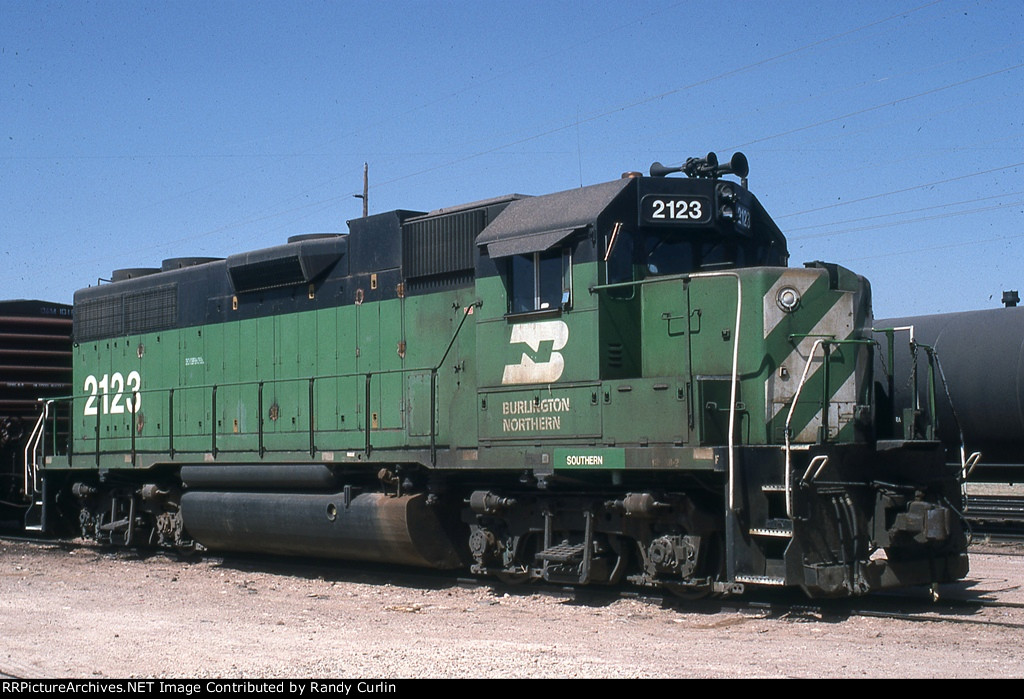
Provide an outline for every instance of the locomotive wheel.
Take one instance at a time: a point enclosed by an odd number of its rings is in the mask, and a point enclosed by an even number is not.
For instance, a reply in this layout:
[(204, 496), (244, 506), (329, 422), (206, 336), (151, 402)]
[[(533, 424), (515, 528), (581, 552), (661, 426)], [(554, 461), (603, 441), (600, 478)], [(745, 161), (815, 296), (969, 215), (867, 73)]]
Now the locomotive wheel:
[(697, 601), (707, 599), (713, 596), (713, 588), (711, 584), (692, 586), (674, 582), (665, 582), (661, 585), (675, 597), (687, 601)]
[(527, 535), (514, 537), (510, 554), (510, 564), (516, 567), (512, 570), (506, 570), (494, 573), (495, 577), (504, 584), (511, 585), (522, 585), (532, 580), (529, 566), (522, 562), (523, 553), (529, 546), (531, 550), (537, 546), (535, 537)]
[(693, 578), (705, 580), (706, 582), (694, 585), (675, 581), (662, 581), (661, 585), (675, 596), (688, 601), (696, 601), (720, 595), (714, 591), (714, 584), (726, 579), (726, 562), (724, 541), (721, 532), (717, 532), (708, 537), (701, 553), (701, 563)]
[(530, 573), (526, 570), (519, 572), (508, 572), (504, 571), (495, 573), (495, 578), (504, 584), (512, 586), (522, 585), (530, 581)]

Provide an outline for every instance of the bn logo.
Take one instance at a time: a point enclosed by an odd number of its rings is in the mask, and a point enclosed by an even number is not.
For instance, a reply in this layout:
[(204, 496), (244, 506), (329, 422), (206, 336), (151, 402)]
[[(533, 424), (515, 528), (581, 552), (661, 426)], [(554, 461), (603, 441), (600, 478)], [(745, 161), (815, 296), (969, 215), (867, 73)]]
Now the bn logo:
[(562, 321), (546, 321), (542, 322), (516, 324), (513, 327), (510, 340), (511, 345), (525, 344), (531, 352), (522, 351), (520, 363), (505, 365), (501, 384), (551, 383), (558, 380), (564, 369), (564, 360), (560, 352), (567, 344), (569, 333), (568, 326)]

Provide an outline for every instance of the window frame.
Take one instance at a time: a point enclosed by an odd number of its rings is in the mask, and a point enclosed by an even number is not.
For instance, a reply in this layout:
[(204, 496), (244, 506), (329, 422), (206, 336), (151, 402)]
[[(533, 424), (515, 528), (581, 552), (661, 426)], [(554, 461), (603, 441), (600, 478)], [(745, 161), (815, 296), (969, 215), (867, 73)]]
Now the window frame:
[[(573, 279), (572, 250), (570, 246), (558, 246), (546, 250), (510, 256), (507, 265), (506, 280), (508, 304), (507, 316), (518, 317), (534, 315), (558, 314), (572, 309)], [(545, 273), (543, 262), (559, 259), (560, 296), (557, 301), (545, 298), (545, 282), (550, 283), (551, 272)], [(523, 293), (517, 281), (527, 276), (522, 268), (524, 264), (529, 265), (530, 288), (528, 293)]]

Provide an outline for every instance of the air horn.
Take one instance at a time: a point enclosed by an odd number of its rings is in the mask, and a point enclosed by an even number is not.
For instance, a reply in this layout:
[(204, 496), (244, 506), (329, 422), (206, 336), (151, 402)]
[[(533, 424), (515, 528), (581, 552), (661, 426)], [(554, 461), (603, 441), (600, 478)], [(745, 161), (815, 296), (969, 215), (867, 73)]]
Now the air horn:
[(663, 165), (659, 162), (652, 163), (649, 174), (653, 177), (662, 177), (674, 172), (683, 172), (689, 177), (702, 177), (715, 179), (727, 174), (735, 174), (743, 180), (743, 186), (746, 187), (746, 178), (749, 173), (749, 165), (746, 156), (740, 152), (736, 152), (727, 164), (720, 165), (717, 156), (714, 152), (709, 152), (705, 158), (689, 158), (682, 166), (672, 167)]

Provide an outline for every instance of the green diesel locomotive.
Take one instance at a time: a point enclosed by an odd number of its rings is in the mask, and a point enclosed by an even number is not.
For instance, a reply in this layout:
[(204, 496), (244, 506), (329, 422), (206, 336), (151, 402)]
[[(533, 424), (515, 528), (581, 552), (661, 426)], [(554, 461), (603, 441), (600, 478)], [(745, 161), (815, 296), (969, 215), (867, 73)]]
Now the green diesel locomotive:
[[(746, 186), (747, 163), (740, 153), (724, 166), (711, 154), (672, 169), (655, 164), (650, 177), (628, 172), (615, 181), (537, 197), (513, 195), (425, 213), (399, 210), (349, 221), (349, 234), (296, 237), (284, 245), (227, 257), (166, 260), (161, 269), (118, 269), (112, 282), (77, 292), (74, 305), (74, 396), (49, 403), (28, 450), (36, 527), (53, 528), (73, 517), (83, 535), (107, 544), (157, 545), (321, 556), (443, 568), (463, 567), (508, 581), (544, 580), (575, 584), (629, 582), (691, 594), (736, 594), (758, 586), (798, 586), (814, 597), (853, 595), (886, 587), (955, 581), (968, 572), (960, 476), (921, 421), (894, 416), (876, 386), (872, 360), (887, 338), (873, 333), (869, 284), (841, 266), (817, 262), (790, 269), (785, 237)], [(62, 440), (47, 426), (56, 419), (71, 426)]]

